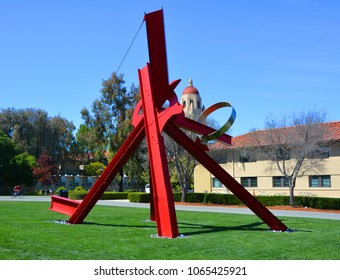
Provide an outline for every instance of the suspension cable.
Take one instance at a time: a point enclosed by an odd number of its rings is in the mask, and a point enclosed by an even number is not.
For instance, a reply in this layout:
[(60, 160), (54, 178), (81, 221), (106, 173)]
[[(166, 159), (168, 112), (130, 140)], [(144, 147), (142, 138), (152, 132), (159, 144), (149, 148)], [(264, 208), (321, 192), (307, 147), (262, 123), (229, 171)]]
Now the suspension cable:
[(131, 48), (139, 32), (143, 25), (145, 20), (143, 18), (143, 20), (136, 33), (126, 52), (123, 58), (116, 71), (117, 75), (118, 73), (118, 72), (125, 59)]

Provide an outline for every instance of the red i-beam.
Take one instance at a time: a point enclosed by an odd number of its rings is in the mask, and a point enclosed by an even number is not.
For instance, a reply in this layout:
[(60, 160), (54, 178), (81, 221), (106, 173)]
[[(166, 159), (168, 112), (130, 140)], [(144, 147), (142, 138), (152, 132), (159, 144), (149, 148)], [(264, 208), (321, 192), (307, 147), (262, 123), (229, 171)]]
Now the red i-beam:
[[(166, 152), (162, 132), (164, 131), (191, 154), (208, 170), (273, 230), (284, 231), (288, 228), (260, 203), (217, 163), (205, 153), (206, 148), (199, 143), (192, 141), (179, 127), (204, 135), (214, 133), (214, 129), (185, 117), (174, 90), (178, 84), (179, 80), (169, 83), (167, 65), (163, 15), (163, 11), (159, 10), (145, 15), (150, 63), (138, 71), (141, 94), (141, 99), (135, 109), (132, 120), (134, 128), (115, 156), (86, 196), (82, 202), (71, 200), (53, 195), (50, 209), (71, 216), (68, 222), (74, 224), (81, 223), (86, 217), (112, 181), (122, 168), (144, 138), (146, 136), (150, 164), (151, 186), (151, 210), (151, 219), (156, 221), (158, 236), (174, 238), (179, 235), (175, 209), (168, 168)], [(231, 137), (225, 134), (218, 137), (220, 141), (231, 144)], [(170, 104), (168, 108), (162, 107), (167, 100)]]

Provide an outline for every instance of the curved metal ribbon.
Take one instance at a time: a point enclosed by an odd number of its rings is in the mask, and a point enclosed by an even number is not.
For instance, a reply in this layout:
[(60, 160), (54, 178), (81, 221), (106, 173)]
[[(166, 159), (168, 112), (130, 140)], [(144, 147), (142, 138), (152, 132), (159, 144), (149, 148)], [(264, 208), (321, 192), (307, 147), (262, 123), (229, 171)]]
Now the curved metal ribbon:
[(221, 108), (227, 107), (231, 107), (232, 108), (232, 112), (227, 122), (220, 128), (214, 132), (207, 135), (204, 135), (200, 137), (201, 143), (206, 145), (208, 141), (214, 140), (216, 139), (227, 132), (234, 122), (234, 121), (236, 117), (236, 112), (235, 110), (229, 102), (220, 102), (211, 106), (205, 110), (198, 116), (197, 121), (202, 123), (207, 117), (209, 115), (213, 112)]

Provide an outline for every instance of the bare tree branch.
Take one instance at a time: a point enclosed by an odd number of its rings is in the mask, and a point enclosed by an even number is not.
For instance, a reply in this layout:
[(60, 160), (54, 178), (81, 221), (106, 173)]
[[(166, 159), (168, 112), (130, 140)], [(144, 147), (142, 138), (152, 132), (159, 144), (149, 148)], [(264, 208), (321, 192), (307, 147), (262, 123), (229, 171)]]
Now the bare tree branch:
[(296, 178), (302, 176), (311, 171), (322, 171), (322, 162), (325, 157), (326, 151), (324, 137), (327, 132), (326, 127), (322, 124), (325, 119), (325, 113), (319, 111), (313, 110), (306, 113), (293, 114), (289, 120), (286, 116), (279, 120), (268, 116), (266, 123), (266, 130), (258, 131), (254, 131), (249, 139), (249, 145), (258, 147), (258, 151), (271, 160), (276, 165), (278, 170), (288, 181), (291, 195), (290, 200), (291, 206), (294, 206), (294, 191)]

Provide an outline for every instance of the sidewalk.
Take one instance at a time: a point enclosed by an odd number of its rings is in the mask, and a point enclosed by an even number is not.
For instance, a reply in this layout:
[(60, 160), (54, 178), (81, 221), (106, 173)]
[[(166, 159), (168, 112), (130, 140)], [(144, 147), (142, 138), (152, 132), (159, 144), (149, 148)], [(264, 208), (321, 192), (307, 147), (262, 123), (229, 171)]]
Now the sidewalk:
[[(216, 206), (192, 205), (189, 204), (183, 205), (176, 204), (175, 206), (176, 210), (186, 211), (207, 212), (221, 213), (240, 214), (254, 214), (252, 211), (245, 207)], [(282, 217), (289, 217), (312, 218), (325, 219), (340, 220), (340, 213), (317, 212), (288, 210), (270, 210), (275, 216)], [(149, 203), (132, 203), (127, 200), (98, 200), (97, 205), (124, 207), (149, 208)], [(49, 196), (26, 196), (23, 198), (12, 198), (9, 196), (0, 196), (0, 201), (14, 201), (18, 202), (23, 201), (50, 202), (52, 198)]]

